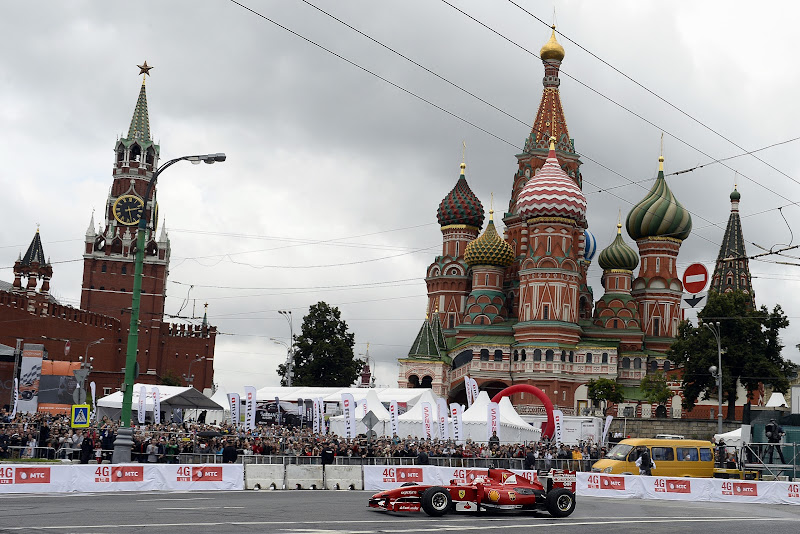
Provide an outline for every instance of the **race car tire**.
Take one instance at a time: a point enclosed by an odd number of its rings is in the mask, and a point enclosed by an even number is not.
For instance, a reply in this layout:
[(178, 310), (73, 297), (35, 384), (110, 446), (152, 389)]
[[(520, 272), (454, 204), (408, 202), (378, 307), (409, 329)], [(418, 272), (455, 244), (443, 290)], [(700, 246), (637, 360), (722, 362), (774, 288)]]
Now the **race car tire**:
[(452, 505), (452, 499), (448, 490), (438, 486), (432, 486), (424, 491), (422, 495), (421, 502), (422, 509), (430, 516), (438, 517), (447, 514)]
[(418, 484), (414, 482), (413, 482), (406, 482), (402, 484), (401, 483), (401, 487), (403, 487), (414, 486)]
[(546, 498), (546, 507), (551, 516), (561, 518), (571, 515), (575, 508), (576, 504), (575, 495), (570, 491), (564, 488), (556, 488), (547, 493)]

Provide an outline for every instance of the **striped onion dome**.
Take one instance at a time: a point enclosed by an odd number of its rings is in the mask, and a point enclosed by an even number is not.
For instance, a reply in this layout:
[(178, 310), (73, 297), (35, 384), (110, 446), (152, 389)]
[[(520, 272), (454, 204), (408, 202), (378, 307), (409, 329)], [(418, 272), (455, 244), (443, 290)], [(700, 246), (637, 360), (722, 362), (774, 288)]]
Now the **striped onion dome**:
[(516, 205), (517, 213), (525, 219), (536, 217), (561, 217), (571, 219), (581, 223), (585, 221), (587, 204), (584, 194), (574, 181), (566, 174), (560, 166), (555, 154), (555, 137), (551, 137), (549, 154), (547, 160), (538, 173), (529, 179), (519, 194)]
[(659, 172), (655, 183), (645, 198), (633, 207), (627, 217), (626, 223), (627, 231), (631, 238), (638, 240), (650, 237), (664, 237), (685, 240), (690, 234), (692, 227), (691, 215), (677, 200), (667, 184), (664, 176), (663, 165), (664, 159), (662, 155), (659, 159)]
[(639, 263), (639, 259), (635, 251), (624, 242), (621, 233), (622, 224), (618, 222), (617, 227), (617, 235), (614, 241), (599, 254), (598, 263), (603, 270), (624, 270), (633, 271)]
[(467, 184), (464, 173), (466, 165), (462, 162), (460, 176), (456, 185), (441, 202), (437, 211), (437, 218), (440, 225), (445, 226), (457, 224), (461, 224), (481, 228), (485, 217), (484, 209), (480, 201)]
[(465, 249), (464, 260), (470, 267), (477, 265), (490, 265), (500, 267), (506, 267), (511, 265), (514, 260), (514, 255), (512, 247), (502, 238), (498, 235), (493, 222), (493, 209), (490, 213), (490, 219), (486, 229), (483, 234), (469, 243)]
[(597, 244), (595, 236), (587, 229), (584, 232), (585, 238), (584, 259), (588, 261), (592, 261), (597, 251)]

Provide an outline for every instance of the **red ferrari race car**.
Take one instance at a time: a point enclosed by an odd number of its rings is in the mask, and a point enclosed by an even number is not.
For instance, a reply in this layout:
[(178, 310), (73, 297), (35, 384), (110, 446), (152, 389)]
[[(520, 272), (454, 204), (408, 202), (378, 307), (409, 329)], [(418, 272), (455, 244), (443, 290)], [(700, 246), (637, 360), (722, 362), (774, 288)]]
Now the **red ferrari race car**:
[(575, 472), (551, 470), (547, 476), (531, 481), (524, 477), (504, 469), (489, 469), (487, 476), (475, 478), (470, 484), (457, 484), (454, 479), (448, 486), (437, 486), (407, 483), (401, 487), (376, 493), (370, 498), (368, 506), (383, 510), (399, 512), (417, 512), (422, 510), (431, 516), (441, 516), (452, 510), (475, 512), (495, 510), (528, 510), (545, 509), (554, 517), (567, 517), (574, 511), (576, 503), (575, 489)]

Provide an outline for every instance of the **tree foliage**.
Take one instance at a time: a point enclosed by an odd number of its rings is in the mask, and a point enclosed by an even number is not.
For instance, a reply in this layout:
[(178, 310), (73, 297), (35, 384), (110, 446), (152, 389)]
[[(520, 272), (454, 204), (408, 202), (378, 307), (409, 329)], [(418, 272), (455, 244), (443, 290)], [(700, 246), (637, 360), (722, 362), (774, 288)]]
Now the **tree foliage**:
[(672, 397), (672, 392), (667, 385), (666, 376), (660, 371), (653, 374), (648, 374), (643, 377), (641, 381), (640, 386), (645, 398), (648, 402), (663, 405)]
[(596, 380), (591, 379), (587, 382), (588, 398), (594, 401), (599, 401), (603, 400), (614, 403), (620, 403), (625, 399), (620, 385), (616, 381), (601, 377)]
[(161, 385), (174, 386), (181, 386), (182, 384), (181, 379), (173, 369), (167, 369), (161, 377), (160, 381)]
[[(787, 392), (789, 385), (788, 378), (794, 374), (796, 365), (781, 356), (782, 345), (779, 336), (780, 331), (788, 326), (789, 322), (778, 304), (771, 313), (764, 305), (758, 310), (750, 309), (750, 298), (739, 290), (728, 293), (709, 292), (707, 304), (697, 317), (706, 322), (719, 322), (722, 356), (722, 389), (728, 404), (728, 418), (734, 418), (737, 383), (741, 383), (748, 392), (756, 390), (761, 382), (771, 385), (776, 391)], [(708, 369), (712, 366), (718, 366), (718, 350), (716, 338), (706, 326), (695, 327), (684, 321), (679, 327), (678, 336), (667, 353), (668, 358), (683, 368), (684, 409), (691, 410), (699, 398), (708, 399), (716, 391), (716, 379)]]
[[(354, 341), (354, 334), (348, 332), (348, 326), (342, 319), (339, 309), (321, 301), (310, 307), (308, 314), (304, 317), (300, 336), (296, 335), (293, 341), (294, 349), (292, 386), (346, 387), (352, 385), (358, 376), (364, 363), (356, 359), (353, 351)], [(281, 385), (288, 385), (286, 364), (281, 364), (277, 371), (281, 379)]]

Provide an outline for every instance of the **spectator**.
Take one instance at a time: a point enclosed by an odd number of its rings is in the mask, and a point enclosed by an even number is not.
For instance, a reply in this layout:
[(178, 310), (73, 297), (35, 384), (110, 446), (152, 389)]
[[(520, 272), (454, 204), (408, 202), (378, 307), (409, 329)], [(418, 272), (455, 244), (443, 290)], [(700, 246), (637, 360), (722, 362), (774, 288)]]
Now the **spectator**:
[(228, 439), (226, 445), (222, 451), (222, 463), (235, 463), (238, 457), (238, 453), (237, 449), (233, 446), (233, 440)]

